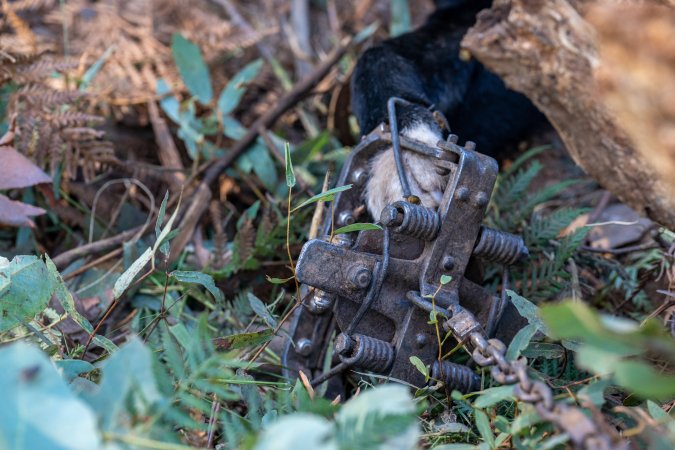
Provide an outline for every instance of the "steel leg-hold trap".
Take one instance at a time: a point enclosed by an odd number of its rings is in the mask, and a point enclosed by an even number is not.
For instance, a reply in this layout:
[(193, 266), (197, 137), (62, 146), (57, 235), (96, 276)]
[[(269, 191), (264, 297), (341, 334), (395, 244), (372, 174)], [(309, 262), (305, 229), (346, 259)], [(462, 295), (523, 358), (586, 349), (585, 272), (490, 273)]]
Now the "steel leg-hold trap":
[(351, 370), (369, 371), (420, 386), (426, 385), (425, 377), (409, 360), (414, 355), (432, 368), (432, 377), (465, 392), (476, 388), (477, 378), (470, 368), (438, 359), (457, 343), (450, 338), (440, 353), (436, 326), (430, 323), (430, 312), (435, 311), (441, 321), (452, 317), (454, 336), (467, 336), (478, 329), (490, 335), (496, 330), (499, 336), (507, 340), (520, 328), (522, 321), (512, 306), (480, 285), (482, 274), (480, 259), (508, 265), (526, 256), (528, 251), (520, 237), (485, 227), (482, 223), (499, 168), (494, 159), (476, 152), (472, 141), (460, 147), (454, 134), (433, 148), (390, 132), (382, 126), (363, 139), (346, 161), (337, 185), (354, 184), (352, 189), (338, 193), (334, 201), (335, 228), (365, 220), (367, 214), (362, 200), (371, 158), (380, 151), (392, 146), (393, 135), (395, 151), (411, 151), (433, 158), (438, 171), (448, 176), (448, 182), (438, 211), (413, 203), (414, 196), (387, 206), (379, 219), (383, 229), (330, 236), (333, 217), (327, 217), (324, 226), (325, 238), (312, 240), (304, 246), (297, 263), (296, 276), (302, 287), (303, 303), (293, 316), (290, 333), (283, 352), (283, 365), (287, 376), (294, 378), (301, 369), (317, 385), (328, 379), (333, 392), (340, 392), (340, 375)]

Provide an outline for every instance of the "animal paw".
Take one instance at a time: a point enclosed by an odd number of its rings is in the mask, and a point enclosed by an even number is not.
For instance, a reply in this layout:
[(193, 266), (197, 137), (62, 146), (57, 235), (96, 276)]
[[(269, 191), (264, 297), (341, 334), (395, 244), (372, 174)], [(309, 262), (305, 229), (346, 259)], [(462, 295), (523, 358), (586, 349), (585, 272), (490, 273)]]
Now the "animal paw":
[[(375, 220), (379, 219), (381, 212), (387, 205), (403, 199), (403, 193), (396, 167), (393, 149), (389, 148), (376, 155), (370, 162), (370, 177), (367, 182), (365, 194), (368, 211)], [(409, 182), (411, 193), (419, 197), (423, 205), (429, 208), (436, 209), (440, 204), (447, 181), (447, 176), (439, 174), (433, 158), (426, 157), (414, 152), (402, 150), (402, 160)], [(416, 140), (434, 148), (442, 136), (439, 129), (424, 122), (417, 122), (403, 129), (401, 134), (408, 138)]]

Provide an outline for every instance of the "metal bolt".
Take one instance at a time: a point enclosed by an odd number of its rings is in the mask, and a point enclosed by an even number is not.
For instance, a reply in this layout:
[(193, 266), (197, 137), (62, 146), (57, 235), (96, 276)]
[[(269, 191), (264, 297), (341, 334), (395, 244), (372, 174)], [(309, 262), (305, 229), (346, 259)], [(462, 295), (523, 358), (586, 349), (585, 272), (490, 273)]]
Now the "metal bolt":
[(338, 219), (339, 223), (343, 226), (350, 225), (354, 223), (355, 223), (355, 219), (351, 212), (347, 211), (344, 211), (339, 214)]
[(391, 205), (387, 205), (381, 212), (380, 221), (384, 226), (388, 227), (392, 227), (401, 225), (403, 218), (403, 214), (395, 207)]
[(420, 349), (427, 345), (428, 340), (427, 335), (423, 333), (418, 333), (415, 337), (415, 343), (418, 349)]
[(483, 192), (479, 192), (473, 196), (472, 201), (473, 205), (479, 208), (483, 208), (484, 207), (488, 204), (489, 200), (489, 198), (487, 194)]
[(358, 186), (362, 186), (366, 181), (368, 177), (367, 171), (361, 168), (357, 168), (353, 173), (351, 178), (353, 182)]
[(334, 295), (321, 290), (317, 290), (308, 305), (310, 312), (317, 314), (322, 314), (329, 310), (333, 305), (335, 299)]
[(469, 195), (469, 189), (465, 187), (460, 187), (456, 190), (455, 197), (460, 201), (465, 201), (468, 199)]
[[(335, 245), (339, 247), (346, 248), (350, 247), (352, 244), (352, 238), (346, 233), (344, 234), (340, 234), (334, 235), (330, 241), (330, 243)], [(326, 236), (326, 240), (328, 240), (330, 236)]]
[(365, 289), (370, 283), (372, 279), (372, 275), (370, 270), (364, 266), (358, 265), (351, 268), (350, 273), (350, 279), (354, 286), (360, 289)]
[(465, 150), (474, 151), (476, 148), (476, 143), (472, 141), (466, 141), (465, 145), (464, 146)]
[(443, 266), (445, 270), (449, 271), (453, 269), (455, 264), (455, 260), (454, 257), (450, 256), (446, 256), (443, 261)]
[(336, 352), (341, 355), (345, 356), (352, 350), (353, 343), (352, 339), (347, 335), (343, 333), (337, 336), (334, 347)]
[(312, 348), (313, 344), (311, 340), (307, 338), (300, 338), (296, 344), (296, 352), (301, 355), (306, 357), (307, 356), (312, 353)]
[(458, 140), (458, 136), (455, 134), (449, 134), (447, 139), (447, 143), (448, 142), (452, 144), (457, 144)]

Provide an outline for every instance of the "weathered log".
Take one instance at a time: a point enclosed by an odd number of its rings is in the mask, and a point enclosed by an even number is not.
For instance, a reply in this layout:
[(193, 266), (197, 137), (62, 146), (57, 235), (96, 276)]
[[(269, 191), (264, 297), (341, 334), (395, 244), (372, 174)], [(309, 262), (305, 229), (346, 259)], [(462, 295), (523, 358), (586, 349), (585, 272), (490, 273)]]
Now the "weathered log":
[(615, 117), (599, 98), (594, 79), (594, 70), (599, 64), (596, 31), (567, 0), (495, 0), (493, 7), (479, 14), (477, 23), (467, 34), (462, 43), (464, 48), (491, 70), (503, 78), (508, 86), (527, 95), (546, 116), (558, 132), (575, 162), (604, 187), (634, 209), (671, 228), (675, 228), (675, 193), (633, 146), (627, 133), (618, 125)]
[(611, 2), (594, 6), (584, 16), (596, 28), (601, 63), (595, 71), (599, 95), (614, 114), (618, 123), (629, 136), (637, 149), (675, 193), (675, 8), (663, 6), (653, 2), (624, 4)]

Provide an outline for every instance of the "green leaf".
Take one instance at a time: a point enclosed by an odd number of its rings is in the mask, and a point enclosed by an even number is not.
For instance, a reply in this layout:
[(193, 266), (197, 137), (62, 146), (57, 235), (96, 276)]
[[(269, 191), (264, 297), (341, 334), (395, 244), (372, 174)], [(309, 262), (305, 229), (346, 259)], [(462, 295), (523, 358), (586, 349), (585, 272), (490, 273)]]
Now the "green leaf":
[(35, 256), (15, 256), (9, 264), (0, 268), (0, 280), (4, 280), (0, 284), (4, 285), (0, 299), (0, 332), (9, 330), (22, 323), (31, 321), (36, 315), (45, 309), (53, 293), (53, 286), (48, 275), (48, 271), (45, 262)]
[(217, 302), (222, 304), (225, 300), (223, 293), (216, 285), (212, 276), (204, 273), (193, 271), (172, 271), (169, 275), (177, 280), (181, 282), (199, 284), (209, 291)]
[(352, 188), (351, 184), (347, 185), (333, 188), (321, 193), (316, 195), (305, 201), (291, 210), (292, 213), (310, 204), (320, 201), (326, 202), (331, 201), (335, 198), (335, 194), (348, 190)]
[(249, 347), (253, 347), (261, 345), (273, 338), (273, 330), (270, 329), (266, 329), (261, 331), (248, 333), (244, 333), (221, 337), (216, 339), (216, 344), (221, 348), (227, 350), (231, 350)]
[(267, 274), (266, 277), (267, 281), (273, 284), (284, 284), (291, 280), (292, 280), (296, 277), (293, 276), (283, 279), (271, 277), (270, 278)]
[(285, 157), (285, 161), (286, 183), (289, 188), (291, 188), (296, 185), (296, 180), (295, 175), (293, 169), (292, 161), (290, 151), (290, 146), (288, 142), (286, 142), (284, 152)]
[(525, 298), (510, 290), (507, 290), (507, 294), (521, 316), (527, 319), (529, 324), (536, 324), (539, 330), (547, 334), (546, 326), (540, 317), (539, 308), (534, 304)]
[[(544, 450), (555, 449), (559, 448), (569, 441), (569, 435), (565, 433), (565, 434), (554, 435), (543, 440), (537, 445), (537, 450)], [(566, 446), (561, 448), (568, 448)]]
[(154, 255), (159, 247), (166, 241), (167, 243), (169, 240), (169, 235), (171, 232), (173, 224), (177, 217), (178, 211), (179, 211), (182, 199), (182, 191), (181, 193), (178, 202), (171, 216), (159, 234), (152, 248), (152, 255)]
[(539, 329), (539, 325), (535, 323), (530, 323), (518, 331), (511, 342), (506, 353), (506, 358), (509, 360), (514, 360), (518, 358), (522, 352), (529, 344), (532, 338), (537, 332)]
[(164, 79), (157, 79), (156, 90), (157, 95), (160, 99), (160, 106), (167, 116), (175, 123), (180, 123), (180, 104), (177, 98), (171, 94), (171, 90)]
[(158, 390), (153, 365), (153, 354), (138, 338), (134, 338), (129, 341), (100, 365), (102, 372), (100, 386), (96, 392), (84, 395), (85, 398), (95, 411), (99, 417), (102, 429), (106, 431), (119, 431), (130, 426), (127, 408), (127, 402), (133, 402), (135, 411), (139, 416), (150, 415), (153, 405), (161, 401), (162, 397)]
[(411, 27), (411, 20), (410, 9), (408, 4), (408, 0), (391, 0), (391, 13), (390, 36), (395, 37), (410, 31)]
[[(169, 196), (169, 191), (167, 190), (165, 194), (164, 198), (160, 206), (155, 226), (156, 237), (158, 240), (161, 233), (161, 226), (164, 220)], [(169, 246), (168, 242), (166, 242), (161, 244), (159, 250), (165, 257), (169, 257)]]
[(607, 379), (601, 379), (593, 382), (583, 387), (577, 394), (578, 397), (583, 400), (589, 402), (597, 407), (602, 406), (605, 402), (604, 393), (605, 389), (611, 385), (611, 380)]
[(607, 330), (597, 313), (583, 303), (565, 302), (557, 304), (547, 305), (541, 309), (541, 315), (554, 337), (562, 339), (572, 339), (577, 338), (600, 349), (619, 355), (631, 355), (641, 353), (635, 333), (627, 333), (623, 336), (619, 333), (612, 333)]
[(458, 443), (454, 444), (446, 444), (438, 446), (433, 447), (432, 450), (477, 450), (478, 448), (477, 446), (469, 444), (465, 444)]
[(553, 359), (557, 359), (565, 357), (565, 350), (561, 345), (552, 343), (540, 342), (532, 342), (521, 352), (523, 356), (532, 359), (540, 358)]
[(656, 403), (648, 399), (647, 404), (647, 408), (652, 418), (656, 420), (660, 423), (664, 424), (673, 422), (674, 419)]
[(82, 91), (86, 90), (91, 83), (94, 78), (98, 73), (105, 63), (110, 57), (115, 49), (115, 45), (110, 45), (104, 52), (84, 74), (82, 77), (79, 88)]
[(339, 228), (334, 231), (334, 234), (342, 234), (357, 231), (382, 230), (382, 227), (376, 224), (368, 223), (356, 223)]
[(333, 435), (334, 427), (332, 423), (323, 418), (305, 413), (296, 413), (279, 419), (263, 432), (253, 450), (339, 450)]
[(415, 414), (415, 405), (407, 388), (401, 385), (385, 384), (373, 389), (368, 389), (346, 403), (336, 415), (336, 424), (339, 448), (357, 448), (411, 450), (415, 448), (418, 440), (419, 430)]
[(246, 89), (246, 85), (252, 81), (259, 73), (263, 63), (262, 59), (257, 59), (247, 65), (230, 80), (221, 93), (218, 100), (218, 108), (223, 116), (230, 114), (238, 105)]
[(263, 319), (266, 324), (271, 328), (275, 328), (277, 323), (276, 321), (269, 311), (264, 303), (257, 297), (252, 293), (248, 293), (248, 297), (249, 303), (252, 309), (259, 317)]
[(211, 82), (208, 69), (203, 59), (201, 51), (197, 45), (188, 40), (178, 33), (174, 33), (172, 37), (171, 47), (174, 60), (183, 81), (189, 92), (199, 100), (203, 104), (208, 104), (212, 98), (212, 91)]
[(273, 159), (272, 159), (266, 146), (261, 142), (257, 142), (244, 154), (253, 162), (252, 167), (253, 171), (258, 177), (267, 190), (272, 192), (276, 190), (278, 176)]
[(483, 390), (480, 396), (477, 397), (473, 404), (474, 407), (483, 409), (496, 404), (504, 400), (512, 400), (514, 396), (513, 391), (513, 385), (508, 385), (504, 386), (499, 386)]
[(154, 253), (152, 248), (147, 248), (143, 254), (133, 262), (129, 268), (117, 279), (113, 287), (113, 297), (116, 299), (120, 298), (132, 283), (141, 271), (150, 261), (153, 257)]
[(495, 448), (495, 442), (494, 435), (491, 428), (489, 419), (487, 415), (483, 411), (479, 409), (474, 409), (474, 417), (476, 426), (482, 438), (485, 442), (491, 448)]
[(630, 390), (643, 397), (666, 400), (671, 398), (675, 393), (675, 376), (666, 375), (659, 372), (647, 363), (635, 360), (623, 360), (617, 364), (615, 369), (614, 378), (618, 384)]
[(75, 378), (81, 374), (89, 372), (96, 368), (90, 363), (86, 361), (75, 359), (68, 359), (66, 360), (58, 360), (54, 361), (57, 368), (61, 370), (63, 376), (67, 381), (72, 382)]
[(533, 406), (524, 404), (526, 405), (521, 404), (522, 412), (512, 421), (509, 432), (513, 435), (517, 435), (524, 431), (528, 430), (534, 425), (541, 422), (543, 420), (536, 411)]
[(39, 349), (22, 342), (0, 348), (0, 396), (2, 403), (0, 410), (0, 448), (18, 450), (52, 449), (57, 450), (101, 450), (101, 438), (97, 426), (97, 420), (91, 409), (71, 391), (50, 361)]
[(429, 377), (429, 370), (428, 368), (422, 361), (419, 357), (413, 355), (409, 357), (409, 361), (417, 368), (417, 370), (425, 376), (425, 381), (428, 381)]
[(441, 275), (440, 281), (441, 285), (445, 285), (451, 282), (453, 278), (454, 277), (447, 275)]
[[(55, 265), (49, 256), (45, 255), (47, 269), (48, 269), (50, 280), (55, 289), (55, 295), (57, 300), (67, 314), (84, 330), (91, 335), (94, 329), (90, 322), (81, 314), (76, 310), (74, 299), (72, 295), (68, 290), (63, 279), (57, 269)], [(92, 341), (110, 353), (117, 351), (117, 346), (110, 340), (100, 335), (95, 335)]]
[(353, 41), (354, 44), (358, 44), (363, 42), (375, 33), (378, 29), (380, 25), (379, 21), (375, 21), (363, 29), (357, 34), (354, 36)]

